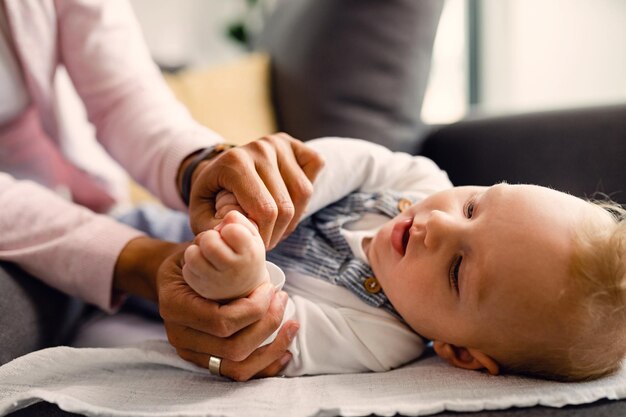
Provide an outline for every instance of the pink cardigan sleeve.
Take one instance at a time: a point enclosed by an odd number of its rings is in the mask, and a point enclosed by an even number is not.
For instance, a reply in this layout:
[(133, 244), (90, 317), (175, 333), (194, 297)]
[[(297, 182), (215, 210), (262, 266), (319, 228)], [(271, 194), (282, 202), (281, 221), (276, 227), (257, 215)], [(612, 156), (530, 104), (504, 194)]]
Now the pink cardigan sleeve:
[(112, 293), (112, 283), (113, 271), (119, 253), (130, 240), (143, 234), (136, 230), (121, 224), (106, 216), (99, 215), (65, 200), (43, 187), (29, 181), (17, 181), (8, 175), (0, 172), (0, 232), (0, 260), (18, 263), (25, 270), (52, 286), (68, 294), (78, 297), (110, 312), (115, 305), (115, 298)]
[(60, 59), (66, 67), (79, 95), (85, 103), (89, 119), (95, 126), (98, 139), (112, 156), (140, 183), (145, 186), (165, 204), (173, 208), (184, 209), (175, 184), (177, 170), (183, 158), (195, 150), (224, 140), (219, 135), (195, 122), (183, 105), (178, 102), (168, 88), (147, 50), (138, 24), (128, 2), (119, 0), (55, 0), (57, 12)]

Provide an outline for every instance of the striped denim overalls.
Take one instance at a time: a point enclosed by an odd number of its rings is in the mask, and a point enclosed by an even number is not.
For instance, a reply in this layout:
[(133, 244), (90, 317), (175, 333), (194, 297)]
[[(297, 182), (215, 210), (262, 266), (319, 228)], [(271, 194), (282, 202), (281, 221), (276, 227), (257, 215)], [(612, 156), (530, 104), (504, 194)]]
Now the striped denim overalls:
[(374, 213), (386, 215), (390, 218), (395, 217), (405, 207), (417, 200), (416, 196), (395, 192), (383, 192), (371, 193), (355, 192), (320, 210), (301, 222), (293, 233), (273, 250), (268, 253), (268, 260), (287, 270), (294, 270), (306, 275), (325, 280), (333, 284), (345, 287), (371, 306), (383, 308), (399, 317), (397, 313), (375, 279), (371, 268), (366, 262), (355, 257), (348, 243), (339, 231), (348, 223), (358, 220), (366, 213)]

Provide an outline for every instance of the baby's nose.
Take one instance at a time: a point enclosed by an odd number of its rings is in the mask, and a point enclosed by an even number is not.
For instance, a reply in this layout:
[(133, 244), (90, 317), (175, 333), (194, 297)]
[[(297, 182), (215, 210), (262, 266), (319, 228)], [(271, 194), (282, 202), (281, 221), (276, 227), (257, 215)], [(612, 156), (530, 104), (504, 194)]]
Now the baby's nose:
[(435, 248), (444, 242), (453, 240), (458, 233), (460, 227), (451, 215), (443, 211), (437, 210), (432, 210), (425, 224), (426, 228), (425, 245), (428, 247)]

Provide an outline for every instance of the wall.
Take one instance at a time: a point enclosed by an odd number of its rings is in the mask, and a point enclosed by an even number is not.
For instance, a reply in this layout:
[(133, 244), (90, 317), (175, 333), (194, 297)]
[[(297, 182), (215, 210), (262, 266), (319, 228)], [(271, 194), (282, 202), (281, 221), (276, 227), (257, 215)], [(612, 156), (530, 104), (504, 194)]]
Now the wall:
[(468, 51), (467, 34), (468, 29), (467, 20), (467, 0), (446, 0), (435, 39), (429, 79), (421, 115), (425, 123), (436, 124), (453, 122), (463, 117), (468, 109)]
[(246, 10), (244, 0), (130, 0), (133, 8), (143, 30), (146, 41), (154, 59), (160, 64), (171, 66), (185, 65), (200, 66), (227, 61), (241, 55), (243, 51), (239, 45), (229, 39), (226, 35), (228, 24), (238, 19)]
[(532, 110), (562, 107), (573, 107), (621, 102), (626, 102), (626, 1), (620, 0), (482, 0), (481, 9), (483, 47), (480, 55), (482, 66), (480, 73), (482, 108), (488, 111)]

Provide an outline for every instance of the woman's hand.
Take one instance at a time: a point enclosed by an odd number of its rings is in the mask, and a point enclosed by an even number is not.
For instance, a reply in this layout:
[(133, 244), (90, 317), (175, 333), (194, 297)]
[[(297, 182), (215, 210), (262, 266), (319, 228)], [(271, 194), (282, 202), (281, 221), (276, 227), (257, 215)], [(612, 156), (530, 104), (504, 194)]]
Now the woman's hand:
[(301, 142), (284, 133), (269, 135), (243, 146), (230, 149), (209, 160), (201, 162), (193, 173), (189, 209), (191, 227), (195, 234), (214, 228), (221, 220), (216, 218), (215, 201), (217, 193), (222, 189), (232, 192), (245, 215), (256, 222), (266, 247), (271, 250), (285, 234), (289, 234), (295, 228), (307, 205), (312, 193), (312, 184), (323, 165), (321, 157), (314, 151)]
[(299, 327), (298, 322), (288, 321), (283, 325), (276, 338), (271, 344), (256, 348), (280, 326), (287, 301), (287, 294), (281, 291), (277, 293), (270, 283), (262, 284), (248, 296), (223, 305), (204, 299), (189, 287), (182, 277), (183, 253), (188, 244), (176, 244), (145, 237), (140, 237), (130, 241), (119, 255), (114, 272), (114, 288), (125, 293), (134, 294), (158, 302), (160, 311), (169, 340), (182, 358), (208, 369), (210, 355), (222, 358), (221, 374), (238, 381), (243, 381), (255, 377), (267, 377), (277, 375), (291, 358), (288, 348)]
[(187, 285), (182, 277), (182, 269), (183, 259), (181, 250), (168, 258), (159, 268), (157, 282), (159, 308), (169, 340), (182, 358), (208, 369), (210, 355), (216, 356), (222, 359), (220, 371), (222, 375), (238, 381), (243, 381), (256, 377), (267, 377), (277, 375), (291, 359), (291, 355), (287, 350), (299, 327), (298, 323), (290, 321), (284, 324), (273, 343), (260, 348), (256, 348), (275, 331), (281, 323), (287, 301), (287, 295), (284, 291), (275, 292), (274, 287), (268, 283), (263, 284), (252, 292), (248, 297), (239, 299), (223, 305), (203, 298)]

